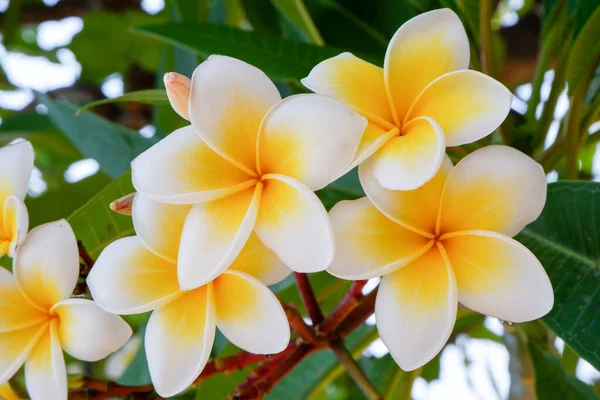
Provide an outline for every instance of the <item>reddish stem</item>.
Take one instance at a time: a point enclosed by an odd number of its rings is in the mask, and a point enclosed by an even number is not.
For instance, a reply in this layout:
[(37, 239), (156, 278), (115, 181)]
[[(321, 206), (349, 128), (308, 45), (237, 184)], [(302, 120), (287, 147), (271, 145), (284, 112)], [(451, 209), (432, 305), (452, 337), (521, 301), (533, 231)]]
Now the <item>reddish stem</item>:
[(307, 310), (308, 314), (311, 319), (313, 326), (317, 326), (319, 324), (323, 321), (324, 317), (316, 299), (315, 295), (306, 274), (294, 272), (295, 277), (297, 285), (299, 291), (303, 302)]
[(360, 303), (360, 300), (364, 297), (362, 291), (367, 282), (366, 280), (362, 280), (353, 282), (350, 288), (342, 300), (328, 317), (317, 327), (317, 331), (326, 333), (333, 332)]
[(298, 311), (294, 304), (286, 304), (284, 307), (291, 329), (301, 338), (306, 342), (311, 343), (316, 343), (320, 340), (315, 331), (312, 327), (308, 326)]

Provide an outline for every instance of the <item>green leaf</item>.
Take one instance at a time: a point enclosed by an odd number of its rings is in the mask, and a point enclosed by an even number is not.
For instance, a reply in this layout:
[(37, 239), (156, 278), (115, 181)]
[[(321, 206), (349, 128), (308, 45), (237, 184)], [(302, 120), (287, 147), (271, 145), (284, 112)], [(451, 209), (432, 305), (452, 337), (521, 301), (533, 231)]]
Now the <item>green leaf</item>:
[(286, 19), (300, 30), (307, 40), (318, 45), (323, 45), (324, 43), (323, 39), (320, 34), (307, 10), (303, 0), (271, 0), (271, 1)]
[(168, 103), (168, 98), (165, 89), (149, 89), (147, 90), (143, 90), (126, 93), (118, 97), (103, 99), (89, 103), (81, 107), (77, 110), (76, 115), (80, 115), (82, 112), (100, 105), (121, 102), (135, 102), (147, 104), (163, 104)]
[(326, 187), (316, 192), (317, 195), (328, 211), (338, 202), (344, 200), (353, 200), (365, 196), (365, 194), (359, 181), (358, 174), (358, 168), (355, 168), (343, 176)]
[(182, 22), (148, 26), (137, 28), (138, 32), (196, 52), (204, 57), (214, 54), (226, 55), (240, 59), (253, 65), (262, 70), (273, 79), (299, 79), (305, 77), (316, 64), (323, 60), (339, 54), (344, 50), (332, 48), (315, 46), (310, 44), (275, 38), (230, 27), (210, 24)]
[(560, 363), (559, 359), (551, 354), (542, 350), (539, 346), (530, 340), (529, 348), (535, 373), (535, 386), (537, 397), (540, 399), (582, 400), (598, 400), (599, 396), (595, 394), (593, 389), (573, 376), (565, 372)]
[(597, 39), (600, 37), (600, 8), (599, 6), (589, 18), (576, 39), (571, 50), (569, 60), (567, 66), (566, 77), (569, 84), (569, 93), (574, 93), (574, 91), (587, 74), (591, 74), (600, 60), (600, 40)]
[(130, 162), (139, 154), (155, 143), (157, 139), (148, 139), (144, 138), (134, 131), (113, 123), (89, 112), (76, 116), (77, 106), (67, 102), (59, 103), (51, 101), (45, 94), (37, 93), (37, 100), (48, 108), (48, 115), (54, 123), (73, 143), (84, 156), (96, 159), (104, 171), (113, 178), (118, 177), (130, 168)]
[(111, 211), (109, 206), (112, 201), (135, 191), (131, 182), (131, 173), (127, 172), (122, 176), (109, 184), (84, 205), (68, 217), (68, 221), (71, 225), (75, 233), (76, 238), (81, 241), (90, 256), (95, 259), (106, 246), (115, 240), (121, 237), (134, 234), (133, 226), (131, 217), (117, 214)]
[[(122, 385), (132, 386), (145, 385), (151, 383), (151, 378), (148, 366), (144, 342), (142, 342), (139, 349), (133, 359), (117, 382)], [(145, 326), (140, 329), (138, 333), (142, 338), (145, 336)]]
[(516, 237), (535, 254), (547, 271), (554, 289), (554, 309), (542, 319), (545, 323), (583, 358), (592, 364), (595, 368), (600, 369), (600, 348), (598, 341), (600, 334), (600, 184), (591, 182), (578, 182), (562, 181), (549, 185), (546, 205), (539, 219), (528, 227)]

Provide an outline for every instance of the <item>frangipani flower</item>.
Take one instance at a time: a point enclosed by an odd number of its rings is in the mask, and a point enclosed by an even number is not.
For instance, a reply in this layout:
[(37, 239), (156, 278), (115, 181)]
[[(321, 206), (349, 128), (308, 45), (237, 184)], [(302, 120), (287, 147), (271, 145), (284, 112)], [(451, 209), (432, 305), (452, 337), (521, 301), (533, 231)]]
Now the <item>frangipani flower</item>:
[(316, 93), (324, 94), (339, 100), (367, 118), (369, 123), (352, 166), (357, 165), (373, 154), (372, 171), (382, 186), (390, 189), (403, 190), (416, 189), (431, 179), (442, 164), (446, 146), (456, 146), (476, 141), (497, 129), (510, 111), (512, 95), (502, 84), (483, 74), (468, 69), (470, 54), (468, 38), (459, 18), (449, 8), (419, 14), (401, 26), (390, 41), (385, 57), (383, 69), (364, 61), (349, 53), (344, 53), (319, 63), (301, 83)]
[(108, 311), (120, 314), (135, 314), (154, 310), (146, 327), (145, 346), (150, 372), (155, 389), (163, 397), (170, 397), (186, 389), (199, 376), (208, 360), (214, 340), (216, 325), (232, 343), (245, 350), (259, 354), (280, 353), (287, 345), (290, 338), (290, 330), (284, 310), (276, 297), (266, 286), (282, 280), (292, 272), (253, 233), (238, 256), (227, 270), (205, 285), (189, 291), (181, 290), (178, 283), (176, 259), (185, 219), (192, 205), (171, 205), (157, 202), (138, 193), (134, 200), (132, 212), (137, 235), (117, 240), (104, 249), (87, 279), (88, 286), (96, 302)]
[[(336, 101), (324, 96), (310, 94), (291, 96), (282, 100), (274, 84), (258, 69), (241, 61), (223, 56), (211, 56), (196, 69), (192, 77), (189, 107), (190, 126), (178, 129), (132, 162), (132, 181), (138, 192), (164, 203), (193, 205), (186, 220), (178, 255), (179, 283), (182, 289), (193, 289), (209, 282), (226, 269), (237, 256), (252, 232), (286, 264), (295, 271), (310, 272), (323, 270), (332, 262), (334, 245), (332, 231), (326, 211), (314, 193), (342, 175), (356, 154), (367, 120)], [(167, 257), (174, 262), (176, 254), (170, 253)]]
[(455, 322), (458, 302), (475, 311), (507, 321), (522, 322), (539, 318), (549, 312), (553, 304), (553, 291), (545, 270), (530, 250), (511, 238), (540, 215), (546, 201), (546, 180), (541, 166), (517, 150), (504, 146), (488, 146), (467, 156), (454, 167), (447, 157), (435, 178), (415, 191), (393, 191), (383, 188), (369, 171), (376, 162), (368, 159), (359, 176), (368, 198), (340, 202), (330, 212), (336, 238), (336, 256), (329, 270), (335, 276), (346, 279), (366, 279), (383, 275), (376, 301), (375, 312), (379, 334), (401, 369), (413, 370), (430, 361), (447, 342)]
[(27, 238), (19, 247), (13, 263), (14, 275), (0, 267), (0, 383), (7, 382), (24, 363), (27, 391), (32, 399), (67, 400), (67, 376), (63, 350), (76, 358), (90, 362), (102, 359), (122, 346), (132, 334), (131, 328), (119, 317), (103, 310), (90, 300), (79, 298), (69, 298), (77, 282), (79, 271), (79, 256), (75, 235), (65, 219), (40, 226), (29, 233)]
[(23, 241), (27, 233), (29, 222), (28, 213), (24, 201), (34, 163), (34, 153), (31, 145), (28, 141), (23, 141), (0, 148), (0, 173), (2, 177), (0, 181), (0, 205), (2, 205), (2, 212), (0, 216), (0, 257), (7, 255), (13, 257), (17, 246)]

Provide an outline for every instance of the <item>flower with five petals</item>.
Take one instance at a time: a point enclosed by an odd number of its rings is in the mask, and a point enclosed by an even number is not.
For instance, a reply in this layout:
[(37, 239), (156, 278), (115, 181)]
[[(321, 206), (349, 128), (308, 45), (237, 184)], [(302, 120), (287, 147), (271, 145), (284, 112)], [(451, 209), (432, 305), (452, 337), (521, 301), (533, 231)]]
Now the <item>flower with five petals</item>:
[(319, 63), (301, 83), (316, 93), (324, 94), (339, 100), (367, 118), (369, 123), (352, 166), (357, 165), (372, 155), (374, 160), (371, 170), (383, 187), (396, 190), (411, 190), (419, 187), (431, 179), (442, 164), (446, 146), (456, 146), (476, 141), (494, 131), (502, 122), (510, 110), (512, 95), (502, 84), (479, 72), (469, 70), (470, 47), (465, 30), (456, 14), (448, 8), (420, 14), (408, 21), (399, 28), (388, 45), (383, 69), (364, 61), (347, 52)]
[(69, 298), (75, 287), (79, 276), (79, 252), (73, 231), (65, 219), (43, 225), (31, 231), (17, 250), (13, 265), (14, 275), (0, 267), (0, 383), (4, 383), (14, 375), (21, 366), (25, 363), (25, 380), (30, 399), (67, 400), (67, 377), (63, 350), (76, 358), (90, 362), (102, 359), (122, 346), (132, 334), (131, 328), (119, 317), (103, 310), (90, 300), (78, 298)]
[(448, 340), (455, 322), (458, 302), (475, 311), (507, 321), (522, 322), (539, 318), (549, 312), (553, 304), (553, 290), (545, 270), (531, 251), (512, 238), (540, 215), (546, 201), (546, 180), (541, 166), (515, 149), (504, 146), (490, 146), (473, 152), (453, 167), (448, 157), (434, 178), (422, 187), (412, 191), (392, 191), (382, 187), (370, 172), (376, 161), (367, 159), (360, 175), (361, 183), (368, 197), (353, 201), (341, 201), (330, 212), (336, 238), (336, 256), (328, 272), (343, 279), (367, 279), (383, 275), (376, 301), (375, 312), (379, 334), (400, 367), (406, 370), (416, 369), (434, 358)]
[[(241, 61), (223, 56), (211, 56), (196, 69), (191, 80), (189, 103), (190, 126), (177, 130), (134, 160), (132, 164), (132, 180), (137, 191), (162, 203), (193, 205), (186, 219), (177, 258), (180, 287), (185, 290), (199, 287), (213, 280), (233, 262), (252, 232), (289, 267), (298, 272), (314, 272), (326, 269), (333, 257), (334, 242), (330, 223), (325, 209), (313, 192), (324, 187), (343, 174), (354, 157), (367, 123), (366, 119), (329, 97), (311, 94), (295, 95), (282, 100), (276, 87), (262, 71)], [(169, 254), (170, 260), (175, 262), (175, 254)]]
[(157, 392), (164, 397), (170, 397), (186, 389), (200, 374), (209, 358), (214, 340), (216, 327), (234, 344), (243, 349), (258, 354), (278, 353), (286, 347), (290, 338), (290, 330), (284, 310), (276, 297), (266, 286), (281, 281), (292, 272), (253, 233), (230, 267), (209, 283), (191, 290), (181, 290), (178, 281), (176, 258), (186, 217), (192, 206), (160, 203), (138, 193), (133, 202), (132, 214), (137, 236), (119, 239), (104, 249), (87, 279), (87, 284), (96, 302), (107, 311), (122, 314), (136, 314), (153, 310), (145, 332), (145, 348), (152, 381)]
[(13, 257), (17, 246), (23, 241), (27, 233), (29, 222), (28, 213), (24, 201), (34, 163), (34, 153), (31, 145), (27, 140), (8, 145), (0, 149), (0, 169), (3, 177), (0, 183), (0, 205), (2, 205), (2, 212), (0, 216), (0, 257), (7, 255)]

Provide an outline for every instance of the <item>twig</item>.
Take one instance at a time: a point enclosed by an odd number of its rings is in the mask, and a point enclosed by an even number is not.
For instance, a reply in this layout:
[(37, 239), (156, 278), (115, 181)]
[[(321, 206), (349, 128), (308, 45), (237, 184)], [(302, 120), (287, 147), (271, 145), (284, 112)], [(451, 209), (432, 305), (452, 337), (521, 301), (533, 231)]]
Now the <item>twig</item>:
[(316, 298), (309, 281), (307, 275), (302, 273), (294, 272), (294, 276), (296, 280), (297, 286), (301, 296), (303, 302), (314, 326), (318, 325), (323, 321), (324, 317), (316, 299)]
[(383, 399), (375, 387), (359, 366), (352, 356), (340, 340), (335, 340), (331, 345), (332, 350), (340, 362), (345, 368), (349, 374), (368, 400), (378, 400)]
[(318, 332), (333, 332), (344, 320), (360, 303), (360, 299), (364, 298), (362, 291), (368, 280), (354, 281), (346, 295), (333, 311), (317, 328)]
[(318, 343), (320, 339), (317, 335), (314, 329), (306, 324), (299, 312), (294, 304), (286, 304), (284, 307), (291, 329), (300, 337), (306, 342), (311, 343)]
[(93, 266), (95, 262), (93, 259), (87, 252), (81, 241), (78, 241), (78, 246), (79, 256), (84, 262), (86, 267), (88, 267), (88, 273)]

